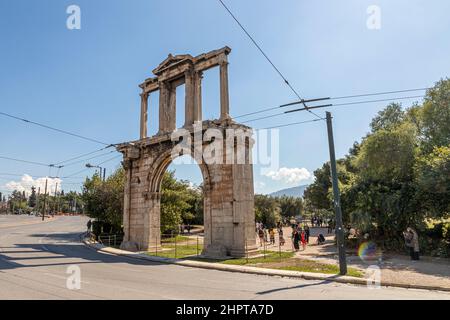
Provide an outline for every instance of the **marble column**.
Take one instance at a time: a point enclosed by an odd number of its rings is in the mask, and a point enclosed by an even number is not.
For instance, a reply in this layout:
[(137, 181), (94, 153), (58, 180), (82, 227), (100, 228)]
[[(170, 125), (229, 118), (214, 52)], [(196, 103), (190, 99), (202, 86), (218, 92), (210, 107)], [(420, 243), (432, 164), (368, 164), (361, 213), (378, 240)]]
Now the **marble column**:
[(201, 82), (203, 77), (203, 73), (201, 71), (197, 71), (194, 75), (194, 111), (193, 113), (195, 122), (200, 121), (202, 121), (202, 99)]
[(228, 66), (228, 62), (224, 61), (220, 63), (220, 116), (220, 120), (222, 120), (230, 118), (229, 113), (229, 100), (228, 79), (228, 72), (227, 68)]
[(194, 107), (195, 103), (194, 99), (195, 95), (195, 82), (193, 72), (190, 70), (185, 72), (185, 122), (184, 126), (186, 127), (191, 126), (194, 122)]
[(140, 125), (140, 139), (143, 139), (147, 137), (148, 116), (148, 100), (149, 94), (144, 92), (140, 95), (141, 97), (141, 104)]

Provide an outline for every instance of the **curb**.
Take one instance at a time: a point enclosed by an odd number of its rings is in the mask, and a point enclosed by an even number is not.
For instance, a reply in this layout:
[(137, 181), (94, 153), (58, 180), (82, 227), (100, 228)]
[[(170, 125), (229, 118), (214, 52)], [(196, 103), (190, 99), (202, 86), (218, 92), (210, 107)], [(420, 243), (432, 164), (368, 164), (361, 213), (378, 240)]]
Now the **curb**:
[[(107, 253), (130, 258), (155, 262), (165, 264), (172, 264), (181, 266), (216, 270), (220, 271), (235, 272), (251, 274), (292, 278), (308, 280), (318, 280), (348, 284), (362, 285), (367, 286), (367, 279), (348, 276), (343, 276), (326, 274), (272, 269), (254, 267), (246, 266), (230, 265), (197, 261), (193, 261), (169, 258), (149, 256), (145, 254), (132, 252), (119, 249), (111, 248), (85, 238), (81, 240), (85, 245), (94, 250)], [(421, 285), (415, 285), (387, 282), (381, 282), (381, 286), (386, 287), (395, 287), (409, 289), (417, 289), (450, 292), (450, 288)]]

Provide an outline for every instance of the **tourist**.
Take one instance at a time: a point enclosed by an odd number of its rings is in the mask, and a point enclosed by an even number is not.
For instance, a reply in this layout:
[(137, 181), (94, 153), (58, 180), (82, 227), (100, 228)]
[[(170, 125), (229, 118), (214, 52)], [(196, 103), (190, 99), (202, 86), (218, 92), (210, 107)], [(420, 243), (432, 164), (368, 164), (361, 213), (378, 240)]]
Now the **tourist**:
[(302, 245), (302, 248), (304, 252), (306, 249), (306, 243), (307, 245), (306, 239), (306, 235), (305, 231), (301, 231), (300, 237)]
[(295, 228), (292, 233), (292, 238), (293, 244), (295, 251), (298, 251), (299, 249), (300, 235), (297, 229), (298, 228)]
[(408, 227), (404, 233), (403, 231), (403, 235), (405, 239), (405, 243), (408, 248), (409, 248), (411, 260), (419, 260), (419, 241), (417, 232), (412, 228)]
[(269, 232), (270, 238), (270, 243), (271, 245), (275, 245), (275, 233), (273, 228), (270, 228)]
[(324, 244), (325, 242), (325, 236), (324, 238), (323, 234), (320, 233), (317, 238), (317, 244), (320, 245)]
[(258, 230), (258, 234), (260, 241), (260, 246), (262, 246), (264, 241), (264, 232), (261, 225), (260, 226)]
[(284, 246), (285, 242), (285, 240), (283, 236), (283, 232), (282, 228), (278, 230), (279, 238), (279, 244), (280, 246)]
[(308, 225), (306, 224), (304, 228), (306, 238), (306, 242), (309, 243), (310, 231), (310, 229)]
[(264, 239), (267, 244), (270, 240), (269, 241), (269, 236), (267, 228), (262, 229), (264, 230)]
[(332, 225), (333, 220), (330, 218), (328, 221), (328, 225), (327, 232), (328, 234), (332, 233), (333, 228)]
[(87, 233), (89, 234), (91, 230), (92, 222), (90, 219), (87, 223)]

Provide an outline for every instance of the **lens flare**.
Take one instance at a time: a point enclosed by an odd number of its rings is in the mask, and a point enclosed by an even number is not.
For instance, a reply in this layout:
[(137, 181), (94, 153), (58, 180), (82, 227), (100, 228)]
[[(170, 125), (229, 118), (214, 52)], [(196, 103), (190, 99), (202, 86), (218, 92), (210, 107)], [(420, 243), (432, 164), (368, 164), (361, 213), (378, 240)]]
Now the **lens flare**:
[(375, 243), (371, 241), (369, 241), (361, 243), (358, 249), (358, 256), (359, 256), (361, 260), (365, 261), (370, 260), (376, 260), (381, 258), (381, 254), (380, 250), (378, 250), (376, 243)]

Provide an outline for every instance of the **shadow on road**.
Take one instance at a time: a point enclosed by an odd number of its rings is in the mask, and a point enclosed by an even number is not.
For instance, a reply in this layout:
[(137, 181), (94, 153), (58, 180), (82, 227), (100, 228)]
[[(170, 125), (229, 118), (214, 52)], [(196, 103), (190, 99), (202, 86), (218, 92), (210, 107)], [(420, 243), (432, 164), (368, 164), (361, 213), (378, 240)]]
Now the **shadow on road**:
[(14, 269), (19, 268), (29, 268), (45, 266), (56, 266), (76, 264), (102, 264), (100, 263), (110, 264), (125, 263), (133, 265), (146, 265), (150, 266), (162, 265), (160, 263), (101, 253), (87, 247), (79, 241), (80, 237), (80, 233), (58, 233), (54, 234), (34, 234), (30, 236), (56, 240), (52, 243), (38, 243), (12, 244), (8, 246), (0, 246), (0, 270)]

